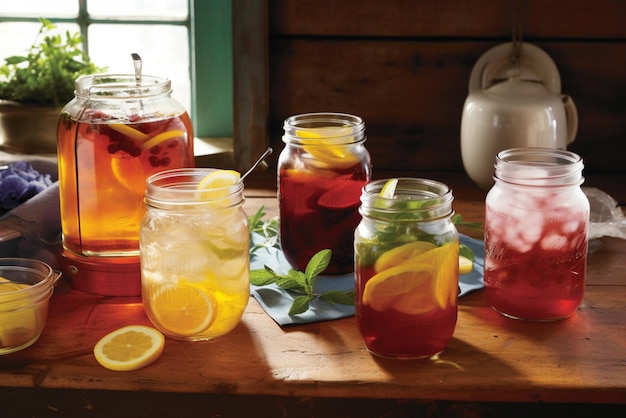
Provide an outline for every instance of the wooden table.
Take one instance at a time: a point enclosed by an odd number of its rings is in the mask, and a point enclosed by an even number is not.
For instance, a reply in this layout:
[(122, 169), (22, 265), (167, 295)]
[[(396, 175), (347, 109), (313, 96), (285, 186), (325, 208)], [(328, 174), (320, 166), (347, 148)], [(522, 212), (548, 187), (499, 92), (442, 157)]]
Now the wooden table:
[[(37, 343), (24, 351), (0, 357), (0, 416), (171, 416), (262, 417), (296, 416), (300, 417), (449, 416), (524, 416), (534, 412), (587, 413), (597, 416), (622, 416), (626, 409), (626, 241), (603, 237), (588, 261), (588, 282), (582, 307), (568, 320), (546, 323), (521, 322), (502, 317), (489, 307), (481, 290), (460, 299), (458, 322), (454, 336), (439, 360), (399, 361), (374, 357), (367, 352), (359, 336), (354, 318), (280, 328), (251, 297), (241, 324), (228, 335), (206, 342), (182, 342), (167, 338), (163, 356), (153, 365), (134, 372), (113, 372), (98, 366), (92, 354), (93, 345), (107, 332), (130, 323), (149, 324), (138, 297), (105, 297), (72, 290), (53, 296), (46, 328)], [(467, 221), (484, 221), (484, 193), (460, 183), (454, 207)], [(269, 217), (276, 214), (275, 188), (255, 189), (247, 186), (246, 211), (251, 214), (264, 204)]]

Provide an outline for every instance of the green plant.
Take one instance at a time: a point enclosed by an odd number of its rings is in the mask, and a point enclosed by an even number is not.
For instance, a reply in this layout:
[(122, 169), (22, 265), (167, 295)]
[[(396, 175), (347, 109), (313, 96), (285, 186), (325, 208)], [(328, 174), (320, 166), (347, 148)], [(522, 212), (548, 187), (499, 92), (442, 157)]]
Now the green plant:
[(79, 76), (96, 73), (105, 70), (94, 65), (89, 58), (80, 48), (82, 40), (79, 33), (71, 34), (68, 30), (64, 37), (48, 33), (57, 27), (46, 19), (40, 17), (41, 26), (36, 39), (29, 49), (27, 56), (12, 56), (5, 59), (5, 64), (0, 69), (0, 99), (9, 100), (18, 102), (51, 106), (60, 106), (70, 101), (74, 95), (74, 82)]

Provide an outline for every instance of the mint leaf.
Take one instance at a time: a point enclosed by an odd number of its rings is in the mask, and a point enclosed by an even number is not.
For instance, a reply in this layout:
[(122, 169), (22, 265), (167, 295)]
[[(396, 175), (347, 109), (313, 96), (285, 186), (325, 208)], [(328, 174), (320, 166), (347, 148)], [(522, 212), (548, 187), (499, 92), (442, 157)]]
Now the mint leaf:
[(321, 295), (321, 298), (331, 303), (336, 303), (344, 305), (354, 305), (355, 301), (355, 295), (353, 291), (343, 292), (345, 291), (328, 291)]
[(296, 297), (288, 313), (290, 315), (297, 315), (303, 313), (309, 309), (309, 304), (312, 298), (307, 295), (302, 295)]

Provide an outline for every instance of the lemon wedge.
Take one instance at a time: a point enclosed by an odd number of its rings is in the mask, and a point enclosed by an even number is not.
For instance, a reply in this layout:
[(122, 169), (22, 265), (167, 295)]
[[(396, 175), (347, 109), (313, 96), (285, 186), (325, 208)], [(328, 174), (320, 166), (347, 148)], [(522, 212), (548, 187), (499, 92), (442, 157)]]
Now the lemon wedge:
[(353, 166), (359, 162), (358, 157), (350, 151), (350, 146), (353, 142), (353, 137), (347, 142), (337, 143), (337, 138), (347, 137), (352, 132), (352, 128), (348, 127), (322, 127), (320, 128), (309, 128), (305, 130), (296, 130), (296, 135), (301, 141), (306, 152), (312, 156), (317, 160), (326, 164), (330, 167), (342, 169), (348, 168)]
[(196, 195), (197, 200), (213, 199), (227, 196), (229, 193), (227, 188), (232, 186), (238, 183), (241, 177), (239, 172), (232, 170), (216, 170), (204, 177), (199, 183), (196, 189), (197, 190)]
[(217, 305), (212, 295), (200, 288), (188, 283), (180, 283), (177, 285), (164, 288), (153, 296), (150, 301), (150, 306), (157, 322), (163, 329), (176, 335), (183, 336), (193, 336), (201, 333), (209, 329), (215, 320), (217, 309)]
[(469, 258), (459, 255), (459, 274), (461, 275), (470, 273), (473, 269), (473, 262)]
[(129, 371), (138, 369), (151, 364), (159, 358), (163, 351), (164, 345), (164, 337), (160, 332), (153, 328), (141, 325), (130, 325), (118, 329), (106, 335), (99, 340), (95, 346), (93, 351), (96, 359), (99, 364), (108, 369), (118, 371)]
[(393, 199), (395, 195), (395, 191), (398, 183), (398, 179), (393, 178), (386, 181), (386, 182), (383, 186), (378, 196), (389, 199)]

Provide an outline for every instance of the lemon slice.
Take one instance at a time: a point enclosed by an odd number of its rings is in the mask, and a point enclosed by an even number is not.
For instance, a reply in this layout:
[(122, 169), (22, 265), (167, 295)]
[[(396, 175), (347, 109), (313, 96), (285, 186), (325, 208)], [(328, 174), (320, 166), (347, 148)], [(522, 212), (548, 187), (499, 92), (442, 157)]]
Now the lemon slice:
[(412, 261), (413, 258), (437, 247), (436, 245), (430, 242), (422, 241), (415, 241), (394, 248), (381, 255), (376, 261), (374, 267), (376, 272), (380, 272), (389, 268), (408, 262)]
[(386, 181), (379, 194), (379, 196), (385, 198), (389, 199), (393, 199), (395, 195), (395, 191), (398, 183), (398, 179), (393, 178), (395, 179), (390, 179)]
[(466, 257), (460, 255), (459, 258), (459, 274), (461, 275), (470, 273), (473, 269), (473, 264), (472, 260), (471, 260)]
[(315, 158), (331, 167), (342, 169), (348, 168), (353, 166), (359, 162), (359, 158), (350, 151), (350, 145), (353, 141), (353, 137), (346, 145), (345, 143), (337, 144), (334, 139), (348, 136), (353, 130), (349, 127), (323, 127), (321, 128), (311, 128), (304, 130), (296, 130), (296, 135), (301, 141), (306, 152)]
[(193, 336), (201, 333), (210, 328), (214, 321), (216, 316), (217, 306), (212, 296), (196, 286), (186, 283), (179, 283), (178, 285), (164, 288), (153, 296), (150, 301), (151, 308), (159, 325), (167, 331), (180, 336)]
[(390, 268), (375, 275), (366, 283), (363, 295), (363, 303), (378, 311), (383, 311), (391, 308), (403, 313), (412, 314), (427, 312), (436, 307), (436, 303), (433, 297), (433, 268), (426, 264), (408, 264)]
[(164, 346), (164, 337), (160, 332), (153, 328), (140, 325), (130, 325), (116, 330), (106, 335), (98, 341), (93, 350), (95, 358), (99, 364), (108, 369), (118, 371), (129, 371), (138, 369), (146, 366), (152, 363), (158, 359), (162, 353)]
[(241, 177), (239, 172), (232, 170), (216, 170), (204, 177), (197, 186), (196, 199), (198, 200), (213, 199), (227, 196), (229, 193), (228, 188), (238, 183)]
[(178, 137), (185, 137), (185, 131), (181, 130), (172, 130), (170, 131), (163, 132), (147, 140), (140, 145), (144, 149), (149, 149), (167, 140)]
[(149, 135), (146, 134), (132, 127), (125, 124), (111, 124), (110, 127), (116, 131), (136, 141), (141, 141), (139, 142), (145, 141), (149, 139)]
[(442, 310), (453, 303), (458, 294), (458, 247), (454, 242), (437, 248), (437, 255), (439, 267), (434, 288), (435, 296), (438, 305)]
[(38, 310), (34, 307), (30, 307), (32, 298), (22, 293), (17, 294), (11, 293), (31, 287), (28, 284), (16, 283), (0, 276), (0, 301), (4, 311), (0, 316), (0, 348), (5, 347), (12, 347), (22, 345), (35, 337), (38, 330)]

